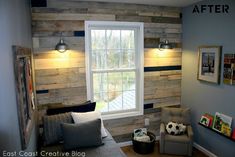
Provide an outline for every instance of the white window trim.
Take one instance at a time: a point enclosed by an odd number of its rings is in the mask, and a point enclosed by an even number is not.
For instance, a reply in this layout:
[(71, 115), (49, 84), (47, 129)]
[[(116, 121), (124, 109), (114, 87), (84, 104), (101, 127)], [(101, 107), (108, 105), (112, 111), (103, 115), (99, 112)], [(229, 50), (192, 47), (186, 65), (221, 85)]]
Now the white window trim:
[(85, 21), (85, 50), (86, 70), (86, 75), (87, 95), (87, 99), (93, 101), (92, 94), (91, 94), (93, 90), (92, 88), (91, 81), (91, 66), (90, 47), (91, 43), (88, 42), (92, 41), (90, 39), (91, 35), (89, 29), (90, 27), (95, 26), (100, 26), (104, 27), (104, 28), (109, 26), (126, 27), (134, 27), (138, 28), (138, 35), (140, 40), (138, 40), (136, 48), (137, 48), (138, 52), (137, 54), (138, 64), (136, 64), (137, 74), (138, 79), (137, 80), (138, 83), (137, 88), (136, 102), (138, 103), (137, 108), (135, 111), (131, 110), (129, 112), (115, 113), (102, 115), (103, 120), (104, 119), (112, 119), (128, 117), (134, 116), (143, 115), (144, 94), (144, 24), (140, 22), (127, 22), (107, 21)]

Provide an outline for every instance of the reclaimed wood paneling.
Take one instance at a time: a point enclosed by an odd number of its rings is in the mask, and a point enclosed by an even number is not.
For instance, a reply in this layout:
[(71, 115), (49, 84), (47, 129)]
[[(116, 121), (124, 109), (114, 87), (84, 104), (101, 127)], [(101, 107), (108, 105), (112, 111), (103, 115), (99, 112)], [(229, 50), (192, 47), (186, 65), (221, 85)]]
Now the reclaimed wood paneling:
[[(89, 2), (69, 0), (47, 0), (47, 7), (32, 7), (32, 22), (33, 44), (36, 80), (37, 98), (38, 104), (44, 106), (44, 105), (58, 103), (66, 105), (79, 104), (79, 102), (83, 102), (87, 100), (86, 91), (85, 54), (84, 23), (85, 20), (106, 21), (117, 21), (140, 22), (144, 22), (144, 48), (145, 46), (144, 60), (146, 68), (156, 67), (181, 66), (182, 52), (181, 48), (182, 28), (180, 13), (182, 9), (175, 7), (168, 7), (149, 5), (129, 4), (123, 3)], [(157, 71), (145, 72), (144, 77), (144, 102), (153, 104), (154, 108), (161, 106), (179, 105), (181, 100), (181, 70), (168, 70), (166, 71)], [(157, 134), (159, 132), (160, 110), (158, 108), (153, 112), (139, 116), (114, 120), (109, 120), (105, 121), (105, 125), (117, 141), (124, 141), (130, 139), (130, 135), (137, 127), (144, 127), (144, 118), (150, 118), (150, 124), (149, 129)], [(61, 32), (65, 41), (69, 46), (70, 50), (63, 54), (56, 52), (54, 48), (60, 37)], [(175, 44), (176, 48), (165, 51), (160, 51), (157, 49), (158, 43), (167, 40)]]
[[(146, 127), (144, 124), (144, 120), (145, 118), (149, 118), (150, 122), (150, 125), (148, 126), (148, 130), (158, 135), (159, 130), (160, 126), (160, 113), (161, 115), (160, 109), (145, 109), (146, 113), (144, 115), (140, 116), (131, 117), (127, 118), (114, 119), (110, 120), (106, 120), (104, 121), (104, 125), (109, 131), (117, 142), (122, 142), (128, 140), (130, 140), (131, 134), (132, 132), (133, 134), (133, 130), (137, 128), (141, 128)], [(150, 114), (149, 112), (148, 114), (148, 110), (151, 110)], [(129, 135), (129, 139), (128, 137)]]

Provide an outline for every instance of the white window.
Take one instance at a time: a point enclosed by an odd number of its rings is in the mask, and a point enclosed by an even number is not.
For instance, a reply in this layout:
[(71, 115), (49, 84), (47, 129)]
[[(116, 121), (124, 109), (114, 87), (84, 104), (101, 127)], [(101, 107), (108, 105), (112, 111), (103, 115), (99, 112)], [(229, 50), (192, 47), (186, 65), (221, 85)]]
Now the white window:
[(86, 55), (87, 92), (88, 100), (96, 101), (96, 110), (101, 110), (103, 119), (125, 117), (143, 114), (143, 57), (144, 59), (143, 50), (143, 23), (129, 22), (117, 22), (85, 21), (85, 33)]

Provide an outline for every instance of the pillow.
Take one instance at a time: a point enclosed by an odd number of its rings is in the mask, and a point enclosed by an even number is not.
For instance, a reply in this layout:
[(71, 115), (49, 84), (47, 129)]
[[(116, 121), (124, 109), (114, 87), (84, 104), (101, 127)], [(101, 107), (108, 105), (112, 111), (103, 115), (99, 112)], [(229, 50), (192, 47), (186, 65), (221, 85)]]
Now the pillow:
[(166, 126), (166, 131), (167, 129), (168, 134), (175, 135), (177, 135), (184, 134), (186, 130), (186, 126), (181, 123), (181, 124), (176, 123), (172, 122), (169, 122)]
[(101, 113), (98, 111), (93, 111), (91, 112), (80, 113), (72, 112), (71, 114), (73, 119), (76, 124), (77, 124), (93, 120), (97, 119), (101, 119), (101, 131), (102, 137), (106, 137), (107, 135), (106, 131), (105, 130), (101, 116)]
[(77, 124), (72, 124), (62, 123), (62, 128), (64, 143), (64, 148), (65, 150), (69, 150), (81, 147), (98, 146), (102, 144), (101, 129), (101, 121), (100, 119), (96, 119), (96, 120), (86, 122)]
[(73, 123), (73, 120), (71, 116), (71, 113), (62, 113), (64, 114), (60, 114), (49, 116), (44, 116), (43, 119), (43, 129), (44, 141), (44, 145), (48, 145), (57, 143), (63, 140), (63, 138), (61, 128), (61, 123)]
[(94, 111), (96, 106), (96, 102), (87, 101), (85, 102), (80, 104), (65, 106), (64, 105), (55, 107), (51, 107), (47, 109), (47, 115), (53, 115), (62, 113), (73, 112), (85, 112)]

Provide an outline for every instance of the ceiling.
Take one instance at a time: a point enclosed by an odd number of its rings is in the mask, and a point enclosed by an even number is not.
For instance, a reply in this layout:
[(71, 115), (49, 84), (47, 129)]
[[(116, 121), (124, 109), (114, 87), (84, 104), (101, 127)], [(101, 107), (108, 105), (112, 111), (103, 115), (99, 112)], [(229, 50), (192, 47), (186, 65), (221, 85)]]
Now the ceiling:
[(183, 7), (193, 4), (197, 2), (201, 1), (203, 0), (82, 0), (84, 1), (88, 1), (105, 2), (110, 2), (123, 3), (127, 3), (142, 4), (153, 5), (166, 6), (179, 7)]

